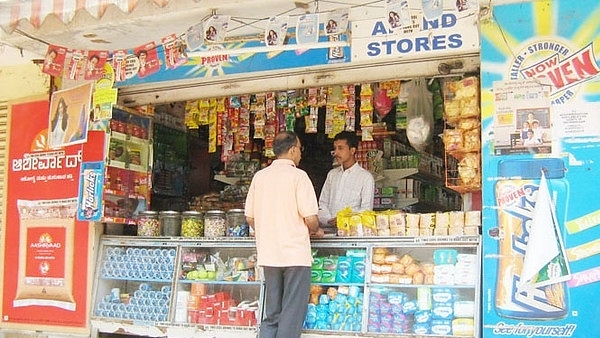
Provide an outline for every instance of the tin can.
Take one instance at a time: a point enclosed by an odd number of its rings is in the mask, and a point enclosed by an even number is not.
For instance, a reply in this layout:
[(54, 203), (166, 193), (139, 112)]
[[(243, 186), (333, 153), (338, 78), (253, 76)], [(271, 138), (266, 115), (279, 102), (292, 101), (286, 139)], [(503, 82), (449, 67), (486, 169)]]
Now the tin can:
[(510, 159), (499, 163), (499, 179), (496, 183), (495, 192), (498, 220), (499, 256), (495, 300), (496, 312), (501, 316), (511, 318), (545, 320), (563, 318), (568, 314), (568, 290), (565, 282), (569, 277), (570, 273), (564, 248), (563, 236), (568, 196), (568, 183), (564, 177), (565, 169), (563, 161), (557, 158)]
[(140, 211), (137, 218), (136, 222), (137, 228), (137, 236), (160, 236), (161, 232), (160, 223), (158, 217), (158, 212), (154, 211)]

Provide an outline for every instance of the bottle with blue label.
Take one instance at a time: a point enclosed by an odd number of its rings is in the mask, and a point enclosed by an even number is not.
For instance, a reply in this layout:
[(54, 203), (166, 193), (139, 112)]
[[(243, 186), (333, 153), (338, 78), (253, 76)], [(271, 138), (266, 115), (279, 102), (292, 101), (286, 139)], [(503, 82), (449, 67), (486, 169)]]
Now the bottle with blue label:
[(533, 158), (531, 159), (515, 159), (500, 161), (498, 169), (498, 180), (495, 187), (499, 244), (498, 269), (495, 296), (495, 308), (498, 315), (509, 318), (537, 320), (551, 320), (565, 317), (568, 312), (568, 289), (565, 281), (571, 276), (564, 248), (563, 238), (569, 190), (565, 174), (566, 170), (562, 158)]

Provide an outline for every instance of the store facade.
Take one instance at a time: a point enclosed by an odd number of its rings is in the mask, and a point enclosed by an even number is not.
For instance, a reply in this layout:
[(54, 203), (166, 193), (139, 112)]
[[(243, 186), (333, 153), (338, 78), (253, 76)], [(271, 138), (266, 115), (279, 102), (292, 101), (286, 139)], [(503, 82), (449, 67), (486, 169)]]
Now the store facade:
[[(133, 61), (123, 68), (124, 80), (114, 86), (119, 90), (118, 103), (125, 112), (136, 113), (127, 107), (146, 106), (151, 107), (175, 102), (192, 101), (200, 102), (204, 99), (242, 96), (259, 93), (354, 85), (379, 84), (422, 77), (429, 79), (459, 77), (477, 73), (486, 57), (480, 55), (479, 16), (485, 11), (478, 7), (463, 11), (445, 3), (445, 11), (433, 20), (415, 20), (423, 24), (419, 27), (408, 27), (400, 36), (392, 32), (384, 18), (349, 22), (349, 31), (331, 44), (331, 37), (325, 36), (305, 50), (261, 50), (256, 42), (224, 44), (218, 49), (189, 52), (187, 61), (174, 68), (161, 70), (149, 75), (139, 76), (140, 64)], [(201, 243), (191, 240), (180, 241), (144, 239), (124, 243), (122, 239), (102, 236), (102, 222), (80, 223), (77, 228), (90, 224), (90, 233), (83, 236), (92, 243), (101, 238), (93, 252), (80, 251), (88, 261), (77, 266), (95, 266), (95, 272), (88, 272), (85, 291), (78, 300), (83, 306), (75, 311), (84, 316), (81, 320), (64, 328), (60, 322), (50, 323), (48, 331), (80, 334), (121, 330), (140, 335), (157, 336), (214, 335), (217, 331), (220, 337), (254, 336), (254, 329), (232, 330), (194, 319), (200, 325), (183, 325), (177, 317), (175, 301), (170, 303), (173, 308), (170, 320), (159, 319), (160, 325), (149, 325), (150, 319), (112, 320), (113, 316), (97, 312), (113, 289), (131, 289), (130, 278), (139, 286), (153, 284), (153, 291), (174, 290), (191, 293), (197, 290), (193, 282), (182, 282), (172, 276), (144, 279), (103, 274), (102, 266), (112, 259), (109, 253), (147, 249), (159, 250), (161, 254), (175, 252), (178, 258), (200, 251), (204, 253), (229, 252), (241, 259), (246, 259), (252, 255), (252, 242), (247, 240)], [(465, 257), (478, 257), (480, 253), (494, 253), (481, 245), (479, 236), (458, 236), (424, 245), (421, 240), (353, 240), (317, 242), (316, 247), (325, 256), (350, 257), (364, 255), (363, 261), (368, 267), (365, 280), (321, 283), (321, 294), (333, 287), (340, 293), (348, 288), (370, 298), (364, 304), (374, 304), (374, 297), (390, 295), (379, 290), (379, 286), (406, 293), (417, 300), (417, 287), (413, 284), (405, 289), (392, 285), (372, 269), (378, 264), (373, 253), (384, 250), (391, 256), (414, 251), (418, 260), (433, 260), (434, 250), (457, 250)], [(455, 328), (456, 335), (467, 327), (462, 336), (493, 336), (498, 328), (489, 330), (487, 320), (493, 317), (486, 311), (479, 312), (479, 287), (487, 288), (485, 279), (482, 286), (478, 280), (450, 292), (460, 294), (462, 303), (475, 308), (473, 315), (463, 309)], [(412, 334), (415, 326), (405, 330), (406, 323), (397, 323), (397, 331), (385, 331), (381, 323), (382, 318), (365, 318), (372, 313), (364, 309), (360, 324), (344, 327), (312, 328), (305, 333), (309, 337), (342, 332), (336, 336), (363, 334)], [(239, 285), (203, 281), (205, 286), (216, 295), (233, 285), (236, 293), (245, 296), (235, 300), (241, 311), (232, 317), (237, 320), (247, 315), (239, 305), (247, 299), (260, 301), (262, 284), (256, 282)], [(19, 320), (14, 314), (27, 307), (18, 308), (13, 304), (3, 306), (3, 316), (10, 318), (2, 323), (9, 329), (25, 329), (37, 319)], [(431, 332), (431, 323), (417, 327), (423, 334), (440, 334), (452, 327), (452, 321), (442, 313), (435, 324), (438, 331)], [(484, 195), (484, 223), (495, 204), (493, 196)], [(498, 174), (486, 174), (487, 162), (495, 162), (482, 153), (482, 168), (484, 177), (503, 176)], [(165, 46), (156, 44), (157, 60), (165, 60)], [(81, 168), (93, 168), (98, 159), (88, 158), (81, 163)], [(490, 194), (490, 183), (484, 179), (482, 186), (484, 194)], [(170, 262), (177, 273), (185, 261)], [(233, 326), (254, 326), (252, 320), (241, 325), (233, 319)], [(490, 129), (486, 124), (487, 114), (484, 110), (482, 131)], [(474, 205), (467, 203), (460, 206), (461, 210), (470, 210)], [(484, 238), (491, 225), (483, 223)], [(65, 88), (78, 81), (64, 80)], [(462, 197), (468, 201), (472, 191), (468, 190)], [(488, 100), (482, 90), (483, 108)], [(362, 131), (370, 126), (357, 123)], [(248, 313), (257, 305), (250, 303)], [(45, 310), (48, 304), (36, 304)], [(6, 252), (4, 260), (14, 255)], [(484, 324), (481, 329), (474, 319)], [(517, 10), (508, 5), (506, 11)], [(482, 87), (491, 86), (482, 81)]]

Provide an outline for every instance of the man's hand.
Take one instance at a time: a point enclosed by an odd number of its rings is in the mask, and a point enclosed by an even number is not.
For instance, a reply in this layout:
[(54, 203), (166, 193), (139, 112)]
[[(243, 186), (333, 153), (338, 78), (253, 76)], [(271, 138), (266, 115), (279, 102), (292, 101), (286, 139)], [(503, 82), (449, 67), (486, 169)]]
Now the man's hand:
[(323, 228), (319, 227), (317, 231), (313, 233), (310, 234), (310, 237), (316, 238), (320, 238), (324, 237), (324, 233), (325, 235)]

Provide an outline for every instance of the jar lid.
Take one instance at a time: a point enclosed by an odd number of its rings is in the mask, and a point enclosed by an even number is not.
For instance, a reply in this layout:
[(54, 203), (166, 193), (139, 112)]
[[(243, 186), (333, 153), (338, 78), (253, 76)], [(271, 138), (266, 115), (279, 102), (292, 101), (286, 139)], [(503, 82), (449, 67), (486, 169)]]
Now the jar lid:
[(221, 210), (209, 210), (205, 212), (205, 215), (211, 215), (209, 214), (216, 215), (220, 215), (225, 214), (225, 212)]
[(226, 212), (231, 213), (243, 213), (246, 211), (243, 209), (230, 209)]
[(149, 216), (157, 216), (159, 212), (150, 210), (146, 210), (144, 211), (140, 211), (139, 210), (138, 215)]
[(159, 215), (162, 216), (179, 216), (180, 214), (180, 213), (176, 211), (172, 211), (170, 210), (168, 211), (160, 211)]
[(182, 214), (184, 216), (198, 216), (202, 215), (202, 213), (198, 211), (194, 210), (189, 210), (187, 211), (183, 211)]

